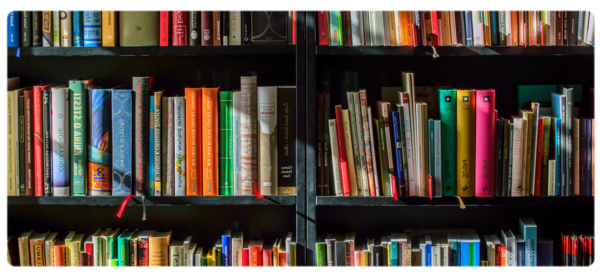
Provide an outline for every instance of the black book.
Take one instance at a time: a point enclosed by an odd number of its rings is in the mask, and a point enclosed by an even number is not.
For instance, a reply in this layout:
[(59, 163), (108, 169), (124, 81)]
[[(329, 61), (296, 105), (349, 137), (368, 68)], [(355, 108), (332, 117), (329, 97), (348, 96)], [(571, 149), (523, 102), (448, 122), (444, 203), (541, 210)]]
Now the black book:
[(42, 46), (42, 40), (43, 33), (42, 35), (43, 25), (43, 19), (42, 12), (40, 11), (36, 11), (32, 12), (32, 38), (33, 38), (32, 42), (32, 46), (36, 47), (38, 46)]
[(50, 88), (43, 91), (43, 108), (42, 106), (43, 114), (43, 135), (44, 145), (43, 149), (44, 155), (44, 196), (52, 196), (52, 149), (51, 126), (51, 92)]
[(373, 259), (374, 261), (373, 266), (383, 266), (383, 250), (381, 245), (374, 245), (373, 250), (373, 255), (374, 253)]
[(241, 24), (242, 30), (241, 28), (242, 36), (242, 45), (250, 45), (251, 29), (251, 12), (249, 11), (244, 11), (242, 12), (241, 13)]
[(565, 11), (563, 11), (563, 46), (568, 46), (570, 34), (569, 29), (569, 12)]
[(346, 266), (346, 260), (345, 249), (346, 243), (343, 236), (339, 236), (336, 238), (335, 245), (335, 261), (334, 266)]
[(459, 45), (466, 46), (465, 35), (464, 29), (465, 30), (464, 12), (460, 11), (456, 11), (455, 13), (456, 29), (455, 27), (456, 32), (457, 44)]
[(570, 11), (569, 14), (569, 26), (568, 24), (569, 29), (568, 36), (569, 46), (577, 46), (577, 36), (579, 20), (579, 11)]
[(288, 12), (284, 11), (253, 11), (251, 14), (251, 44), (256, 45), (261, 45), (266, 44), (270, 45), (287, 44), (287, 40), (288, 36), (287, 31)]
[(323, 121), (322, 125), (323, 129), (323, 148), (322, 152), (323, 158), (323, 178), (322, 182), (323, 186), (323, 195), (327, 196), (331, 193), (333, 193), (330, 189), (331, 184), (330, 183), (330, 171), (331, 162), (330, 147), (330, 136), (328, 126), (327, 126), (329, 118), (330, 94), (328, 93), (323, 93)]
[(228, 11), (224, 11), (222, 12), (221, 13), (221, 19), (222, 37), (221, 35), (222, 41), (222, 45), (225, 46), (229, 45), (229, 13)]
[(277, 182), (278, 188), (278, 195), (296, 195), (296, 175), (297, 171), (296, 164), (296, 86), (278, 86), (277, 93), (277, 140), (278, 160), (277, 158), (278, 174)]
[(498, 46), (499, 44), (499, 12), (497, 11), (492, 11), (491, 14), (491, 26), (492, 24), (491, 33), (491, 45), (494, 46)]
[(537, 259), (537, 266), (553, 266), (553, 242), (550, 238), (544, 237), (539, 237), (537, 243), (537, 253), (536, 251)]
[(324, 142), (324, 137), (323, 106), (323, 102), (324, 94), (317, 94), (317, 152), (316, 150), (317, 158), (317, 176), (316, 185), (317, 195), (323, 195), (323, 187), (324, 175), (323, 177), (325, 171), (323, 163), (324, 158), (323, 155), (323, 150), (324, 146), (330, 144)]
[(421, 32), (422, 26), (422, 22), (421, 13), (417, 11), (415, 11), (413, 15), (413, 19), (415, 27), (415, 35), (414, 33), (415, 37), (416, 35), (415, 42), (417, 46), (421, 44), (422, 40), (422, 36)]
[(31, 47), (32, 45), (32, 12), (30, 11), (23, 11), (19, 14), (21, 14), (21, 47)]
[(504, 137), (504, 120), (497, 120), (496, 129), (497, 129), (496, 133), (497, 141), (496, 140), (497, 145), (497, 149), (496, 153), (497, 153), (497, 161), (496, 168), (497, 166), (496, 177), (496, 197), (502, 197), (503, 173), (503, 155), (504, 147), (503, 149), (504, 141), (503, 143)]
[(288, 14), (287, 32), (288, 36), (288, 41), (287, 43), (291, 45), (293, 44), (293, 11), (289, 11)]
[(149, 105), (149, 98), (151, 87), (150, 83), (151, 77), (133, 77), (133, 88), (135, 104), (135, 117), (134, 122), (135, 126), (134, 135), (134, 146), (135, 168), (135, 178), (134, 182), (135, 192), (136, 196), (143, 196), (147, 195), (148, 189), (147, 174), (149, 153), (148, 149), (149, 145)]
[(189, 14), (189, 33), (190, 31), (189, 40), (189, 45), (192, 46), (200, 46), (201, 44), (200, 36), (201, 32), (200, 31), (200, 12), (196, 11), (190, 11)]
[(499, 45), (502, 46), (507, 46), (506, 38), (506, 34), (511, 33), (506, 30), (510, 30), (510, 25), (511, 23), (506, 24), (506, 11), (502, 11), (498, 12), (499, 17), (498, 19), (499, 41)]
[[(18, 129), (19, 153), (24, 155), (25, 147), (24, 128), (25, 130), (24, 105), (24, 96), (20, 93), (18, 99), (18, 124), (19, 122)], [(19, 180), (20, 184), (19, 186), (20, 192), (20, 196), (25, 196), (26, 191), (25, 188), (25, 180), (26, 175), (25, 168), (25, 157), (21, 156), (19, 160)]]
[(530, 32), (529, 32), (531, 29), (529, 13), (528, 11), (524, 11), (523, 14), (526, 26), (525, 35), (525, 45), (528, 46), (530, 45)]

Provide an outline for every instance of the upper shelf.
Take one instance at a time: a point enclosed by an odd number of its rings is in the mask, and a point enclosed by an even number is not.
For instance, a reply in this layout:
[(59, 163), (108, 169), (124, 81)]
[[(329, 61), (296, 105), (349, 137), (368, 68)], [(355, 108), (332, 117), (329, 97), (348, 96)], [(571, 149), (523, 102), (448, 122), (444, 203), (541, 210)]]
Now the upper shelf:
[(296, 54), (296, 45), (247, 45), (245, 46), (198, 46), (154, 47), (44, 47), (8, 48), (8, 56), (99, 56), (174, 56), (197, 55), (273, 55)]
[[(283, 195), (281, 196), (266, 196), (260, 199), (255, 196), (162, 196), (158, 197), (154, 196), (149, 196), (145, 197), (145, 201), (146, 206), (190, 205), (296, 205), (296, 196), (290, 195)], [(105, 197), (78, 196), (56, 197), (15, 196), (14, 196), (7, 197), (8, 205), (58, 205), (81, 206), (110, 206), (121, 205), (126, 197), (115, 197), (111, 196)], [(142, 205), (142, 199), (139, 197), (134, 197), (128, 201), (128, 206), (138, 205)]]
[[(347, 197), (325, 196), (317, 196), (317, 206), (450, 206), (459, 207), (459, 200), (455, 197), (444, 197), (432, 199), (420, 197), (401, 197), (395, 200), (391, 197)], [(466, 206), (530, 206), (553, 205), (578, 205), (585, 206), (594, 204), (594, 197), (583, 197), (492, 197), (488, 198), (482, 197), (467, 197), (461, 198)]]
[[(594, 55), (594, 47), (590, 46), (557, 46), (535, 47), (467, 47), (445, 46), (437, 46), (435, 49), (439, 56), (466, 56), (489, 55), (507, 55), (511, 56), (524, 55)], [(433, 47), (429, 46), (407, 47), (392, 47), (370, 46), (316, 46), (316, 55), (330, 55), (353, 56), (373, 55), (392, 56), (433, 56)]]

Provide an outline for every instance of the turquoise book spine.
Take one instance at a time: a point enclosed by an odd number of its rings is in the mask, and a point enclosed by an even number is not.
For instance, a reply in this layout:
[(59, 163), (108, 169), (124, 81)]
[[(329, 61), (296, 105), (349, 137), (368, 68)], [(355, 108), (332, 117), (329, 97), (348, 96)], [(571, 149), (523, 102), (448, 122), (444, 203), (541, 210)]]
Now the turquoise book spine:
[(457, 129), (456, 124), (456, 89), (452, 89), (438, 90), (438, 91), (441, 126), (442, 152), (442, 196), (453, 196), (457, 195), (457, 188), (456, 183), (457, 179), (456, 170), (457, 157), (456, 152), (456, 133)]
[(329, 14), (329, 25), (330, 25), (329, 29), (330, 33), (329, 36), (330, 46), (339, 46), (342, 44), (341, 43), (338, 36), (339, 33), (341, 28), (339, 28), (338, 21), (338, 16), (339, 12), (337, 11), (330, 11)]

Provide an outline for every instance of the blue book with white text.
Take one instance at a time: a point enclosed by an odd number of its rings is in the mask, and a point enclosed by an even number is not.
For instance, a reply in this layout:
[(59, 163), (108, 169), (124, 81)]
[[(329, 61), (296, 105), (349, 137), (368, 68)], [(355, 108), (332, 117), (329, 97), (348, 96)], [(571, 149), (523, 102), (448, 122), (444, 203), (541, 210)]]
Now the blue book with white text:
[(72, 46), (77, 47), (82, 47), (84, 46), (83, 41), (83, 12), (81, 11), (73, 11), (72, 14), (72, 37), (73, 39)]
[(521, 232), (523, 236), (525, 243), (525, 266), (537, 266), (537, 226), (532, 218), (520, 218), (519, 221)]
[(466, 46), (473, 46), (473, 36), (472, 17), (472, 12), (470, 11), (464, 11), (465, 15), (464, 19), (465, 23), (465, 34)]
[[(399, 184), (406, 187), (405, 184), (405, 179), (403, 175), (404, 170), (403, 169), (402, 145), (401, 137), (400, 118), (399, 112), (392, 112), (393, 125), (394, 129), (394, 142), (396, 143), (395, 147), (396, 159), (397, 171)], [(399, 195), (403, 196), (405, 188), (401, 188)]]
[(222, 266), (232, 266), (232, 254), (231, 250), (232, 246), (231, 241), (231, 230), (227, 230), (222, 236), (221, 240), (222, 246)]
[(85, 47), (102, 47), (101, 40), (101, 28), (102, 30), (101, 21), (101, 11), (83, 11), (83, 41)]
[(112, 163), (113, 167), (112, 180), (112, 196), (128, 196), (132, 194), (133, 174), (134, 167), (133, 160), (133, 126), (134, 120), (132, 115), (133, 111), (133, 95), (132, 90), (113, 89), (112, 94), (112, 146), (113, 150)]
[(556, 179), (555, 181), (556, 185), (555, 192), (555, 196), (561, 196), (562, 184), (561, 178), (562, 176), (562, 170), (561, 166), (562, 156), (561, 150), (562, 151), (561, 145), (558, 144), (561, 143), (562, 138), (561, 127), (561, 118), (556, 118), (555, 121), (555, 131), (556, 133), (555, 138), (556, 148), (555, 152), (556, 158)]
[(19, 18), (20, 14), (18, 11), (13, 11), (8, 14), (8, 38), (7, 36), (8, 47), (19, 47), (20, 45), (20, 41), (19, 37), (20, 31), (20, 16)]

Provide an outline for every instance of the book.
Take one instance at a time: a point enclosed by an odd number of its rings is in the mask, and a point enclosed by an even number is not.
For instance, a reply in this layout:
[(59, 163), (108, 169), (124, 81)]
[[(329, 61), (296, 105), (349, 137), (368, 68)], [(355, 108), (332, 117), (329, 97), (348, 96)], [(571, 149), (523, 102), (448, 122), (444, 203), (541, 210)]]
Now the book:
[(14, 11), (9, 13), (8, 18), (8, 34), (7, 39), (8, 43), (8, 47), (19, 47), (21, 42), (20, 41), (20, 14), (23, 13), (18, 11)]
[(173, 46), (186, 46), (190, 45), (190, 39), (189, 35), (190, 29), (190, 12), (186, 11), (172, 11), (172, 37), (171, 41)]
[(229, 22), (230, 24), (229, 16), (230, 12), (226, 11), (222, 11), (221, 14), (221, 37), (222, 45), (226, 46), (229, 45), (229, 36), (230, 38), (229, 31)]
[(322, 164), (323, 174), (322, 182), (323, 186), (323, 195), (330, 195), (330, 193), (334, 193), (333, 186), (330, 181), (331, 174), (332, 173), (328, 171), (332, 165), (330, 156), (331, 152), (330, 143), (330, 132), (328, 128), (329, 127), (330, 105), (330, 93), (323, 93), (323, 113), (322, 111), (323, 118), (323, 145), (322, 156), (323, 160)]
[(358, 161), (355, 160), (355, 163), (358, 162), (357, 166), (360, 166), (357, 171), (357, 174), (360, 173), (361, 183), (362, 189), (362, 193), (359, 193), (360, 196), (369, 196), (370, 190), (370, 185), (373, 180), (372, 173), (370, 178), (369, 175), (369, 170), (367, 164), (365, 138), (365, 133), (363, 125), (362, 112), (361, 100), (360, 96), (360, 92), (352, 92), (351, 97), (353, 100), (351, 102), (349, 96), (349, 107), (351, 103), (353, 104), (353, 112), (354, 120), (350, 123), (354, 123), (355, 129), (351, 132), (356, 133), (356, 147), (357, 151), (354, 153), (358, 153)]
[(119, 11), (119, 40), (120, 46), (126, 46), (130, 47), (137, 46), (159, 46), (159, 12), (149, 11)]
[(118, 236), (117, 241), (118, 263), (119, 261), (118, 266), (132, 266), (134, 265), (130, 265), (130, 257), (129, 246), (131, 238), (139, 231), (137, 229), (132, 231), (126, 229)]
[(333, 46), (339, 46), (342, 44), (340, 40), (340, 28), (338, 24), (338, 16), (340, 12), (338, 11), (329, 11), (331, 12), (326, 12), (328, 13), (329, 23), (329, 33), (328, 31), (329, 36), (328, 41), (329, 41), (328, 45)]
[[(53, 35), (52, 24), (52, 11), (43, 11), (42, 14), (42, 46), (46, 47), (50, 47), (54, 45), (53, 39), (54, 39)], [(11, 14), (9, 12), (9, 35), (10, 33), (10, 18)], [(9, 45), (10, 47), (11, 39), (10, 34), (8, 38), (9, 40)], [(17, 40), (12, 39), (12, 42), (15, 42)]]
[(251, 12), (249, 11), (243, 11), (241, 14), (241, 23), (242, 41), (242, 45), (250, 45), (251, 35), (252, 30), (251, 25)]
[[(360, 193), (362, 193), (362, 187), (358, 187), (362, 180), (359, 183), (356, 173), (353, 148), (353, 143), (352, 139), (350, 118), (348, 109), (342, 109), (341, 112), (342, 119), (343, 135), (345, 146), (345, 152), (347, 164), (347, 171), (342, 170), (342, 172), (347, 172), (348, 178), (348, 182), (343, 182), (349, 185), (350, 189), (350, 196), (356, 196)], [(340, 124), (338, 121), (338, 128)], [(340, 135), (337, 137), (340, 138)]]
[(260, 172), (258, 180), (260, 195), (273, 195), (277, 193), (277, 145), (277, 119), (278, 115), (277, 106), (277, 87), (258, 87), (257, 99), (258, 107), (258, 123), (259, 161), (258, 167)]
[(241, 165), (242, 169), (241, 173), (242, 191), (242, 195), (254, 195), (258, 194), (258, 158), (257, 152), (258, 148), (257, 137), (257, 115), (258, 111), (256, 102), (257, 98), (257, 80), (256, 76), (241, 76), (241, 111), (240, 115), (241, 155)]
[[(185, 116), (185, 107), (186, 101), (184, 97), (173, 97), (173, 146), (174, 144), (173, 153), (173, 160), (169, 163), (174, 166), (172, 170), (173, 182), (173, 192), (169, 195), (180, 196), (186, 196), (185, 168), (186, 164), (185, 159), (186, 151), (185, 147), (186, 139), (186, 134), (185, 125), (186, 121)], [(168, 186), (166, 190), (170, 190)]]
[(83, 39), (84, 35), (83, 24), (83, 11), (72, 11), (72, 43), (73, 47), (82, 47), (84, 46)]
[(232, 118), (233, 116), (232, 124), (233, 154), (233, 195), (241, 195), (242, 193), (241, 162), (241, 127), (240, 123), (241, 105), (241, 91), (237, 90), (232, 93)]
[(137, 246), (137, 251), (136, 253), (137, 257), (136, 262), (137, 260), (136, 266), (144, 267), (149, 266), (149, 257), (150, 253), (149, 244), (149, 239), (155, 234), (156, 230), (146, 230), (140, 232), (136, 239), (132, 238)]
[(339, 168), (340, 178), (343, 196), (351, 196), (351, 185), (350, 181), (348, 164), (347, 160), (345, 139), (344, 132), (343, 116), (342, 112), (341, 105), (335, 105), (335, 115), (337, 131), (337, 141), (339, 156)]
[(133, 77), (134, 111), (134, 145), (135, 171), (134, 180), (135, 196), (144, 196), (148, 194), (148, 178), (146, 177), (148, 168), (149, 154), (148, 148), (149, 120), (149, 99), (153, 77)]
[(90, 109), (88, 140), (89, 138), (88, 157), (88, 183), (89, 195), (94, 196), (108, 196), (112, 194), (111, 171), (112, 154), (110, 133), (111, 127), (111, 100), (112, 90), (108, 89), (92, 89), (89, 93), (89, 103)]
[(159, 16), (159, 45), (162, 46), (170, 46), (171, 44), (171, 36), (170, 31), (171, 19), (171, 13), (173, 12), (167, 11), (160, 11)]
[(48, 236), (50, 232), (39, 233), (33, 232), (29, 238), (30, 262), (31, 266), (46, 266), (45, 259), (45, 254), (44, 252), (45, 248), (44, 241)]
[[(72, 12), (70, 11), (59, 11), (60, 19), (60, 46), (63, 47), (68, 47), (72, 46)], [(28, 12), (23, 12), (23, 16), (24, 15)]]
[(214, 36), (213, 31), (213, 12), (209, 11), (202, 11), (200, 16), (201, 20), (200, 29), (201, 27), (201, 39), (202, 37), (201, 44), (203, 46), (207, 45), (209, 46), (213, 44), (213, 39), (212, 37)]
[(181, 265), (179, 266), (188, 266), (188, 261), (189, 257), (188, 255), (190, 246), (192, 242), (192, 236), (188, 236), (183, 242), (182, 251), (181, 261)]
[(362, 89), (359, 91), (360, 99), (360, 107), (361, 111), (362, 127), (365, 150), (365, 159), (367, 167), (367, 173), (369, 180), (369, 196), (376, 196), (377, 191), (375, 191), (379, 189), (379, 176), (377, 173), (375, 151), (374, 146), (375, 140), (373, 137), (372, 129), (372, 125), (369, 119), (368, 113), (368, 109), (366, 97), (366, 90)]
[[(397, 168), (398, 172), (397, 174), (398, 180), (397, 185), (399, 185), (398, 196), (406, 196), (406, 190), (405, 179), (403, 171), (403, 161), (402, 138), (401, 134), (404, 126), (401, 116), (400, 118), (400, 112), (392, 112), (393, 125), (394, 137), (394, 143), (393, 147), (395, 153), (396, 163)], [(401, 106), (399, 109), (403, 111)]]
[(200, 118), (203, 119), (201, 128), (202, 132), (202, 162), (201, 169), (203, 172), (201, 176), (203, 189), (202, 194), (206, 196), (209, 195), (219, 195), (218, 175), (219, 173), (218, 160), (218, 111), (214, 112), (218, 109), (218, 92), (219, 88), (202, 88), (201, 105), (202, 106)]
[(168, 266), (169, 262), (169, 245), (171, 244), (172, 234), (172, 230), (167, 232), (155, 232), (148, 240), (148, 247), (149, 261), (148, 266)]
[(35, 47), (42, 46), (43, 44), (42, 36), (43, 20), (43, 12), (41, 11), (33, 11), (31, 12), (32, 18), (31, 30), (32, 36), (32, 46)]
[(262, 260), (263, 240), (251, 240), (249, 246), (249, 266), (262, 266)]
[(185, 138), (185, 180), (186, 186), (185, 195), (192, 196), (202, 195), (203, 191), (201, 186), (202, 182), (202, 155), (204, 155), (202, 149), (202, 134), (201, 130), (203, 117), (201, 113), (202, 99), (202, 88), (185, 88)]
[(332, 164), (333, 176), (335, 195), (338, 196), (344, 196), (342, 189), (341, 177), (340, 173), (339, 162), (339, 152), (337, 128), (337, 119), (329, 119), (329, 132), (331, 136), (330, 142), (331, 148)]
[(119, 46), (118, 37), (118, 20), (117, 11), (101, 11), (101, 37), (102, 47), (114, 47)]
[(229, 11), (229, 39), (228, 45), (241, 45), (242, 41), (241, 17), (242, 17), (241, 13), (243, 12), (239, 11)]
[(132, 114), (133, 110), (133, 95), (132, 90), (114, 89), (111, 96), (112, 100), (111, 104), (112, 116), (112, 147), (113, 151), (112, 164), (112, 196), (127, 196), (132, 194), (132, 190), (133, 182), (132, 177), (134, 169), (133, 150), (133, 124), (134, 122)]
[(495, 90), (478, 90), (475, 94), (475, 106), (476, 110), (475, 115), (475, 124), (477, 128), (475, 136), (475, 176), (474, 180), (475, 186), (475, 193), (477, 197), (489, 197), (495, 195), (493, 177), (492, 179), (494, 151), (493, 152), (494, 141), (493, 137), (494, 133), (494, 126), (495, 94)]
[(213, 11), (213, 17), (212, 15), (213, 25), (212, 23), (213, 29), (213, 34), (212, 38), (213, 40), (213, 44), (211, 45), (219, 46), (222, 44), (221, 31), (222, 28), (221, 23), (221, 12), (219, 11)]
[(23, 47), (31, 47), (32, 45), (32, 12), (30, 11), (22, 11), (20, 15), (20, 46)]
[(35, 196), (44, 196), (44, 184), (45, 162), (44, 160), (45, 156), (44, 149), (45, 145), (44, 136), (44, 115), (43, 92), (49, 89), (48, 85), (42, 86), (33, 86), (33, 106), (32, 110), (33, 116), (32, 115), (33, 123), (33, 147), (34, 179), (34, 190)]
[(88, 47), (98, 47), (102, 46), (102, 11), (83, 11), (83, 46)]
[[(348, 102), (348, 108), (347, 112), (348, 116), (348, 125), (350, 126), (344, 129), (351, 133), (351, 137), (350, 142), (352, 143), (351, 147), (352, 154), (352, 158), (354, 165), (354, 175), (357, 188), (357, 193), (355, 195), (362, 196), (366, 187), (368, 187), (368, 179), (363, 181), (362, 172), (362, 162), (360, 156), (360, 151), (359, 147), (358, 134), (356, 114), (356, 107), (354, 96), (354, 92), (347, 92)], [(361, 125), (363, 120), (360, 120)], [(367, 184), (364, 184), (366, 180)], [(361, 108), (358, 106), (359, 110)], [(365, 170), (366, 172), (366, 165)], [(364, 146), (363, 149), (364, 152)]]
[(219, 106), (218, 110), (219, 134), (220, 134), (218, 147), (219, 153), (219, 191), (220, 195), (234, 195), (234, 176), (233, 151), (234, 147), (233, 130), (233, 91), (221, 91), (219, 94)]
[(537, 262), (537, 226), (532, 218), (519, 218), (519, 222), (521, 233), (524, 239), (525, 243), (525, 266), (536, 266)]
[(441, 178), (442, 182), (442, 196), (453, 196), (457, 194), (457, 171), (460, 165), (455, 165), (458, 163), (457, 156), (457, 101), (457, 90), (446, 90), (438, 89), (439, 104), (442, 139), (445, 139), (442, 143), (442, 163), (443, 175)]
[(154, 165), (154, 183), (153, 190), (154, 188), (153, 196), (162, 196), (162, 176), (164, 172), (162, 168), (163, 164), (162, 159), (162, 155), (163, 151), (162, 146), (163, 145), (162, 141), (163, 137), (162, 134), (163, 130), (162, 126), (163, 120), (162, 121), (164, 107), (162, 101), (166, 90), (159, 90), (154, 92), (152, 106), (154, 110), (153, 117), (149, 120), (151, 121), (151, 125), (154, 129), (154, 148), (150, 153), (154, 156), (150, 160)]
[(169, 246), (168, 253), (169, 251), (169, 260), (168, 262), (169, 266), (174, 267), (179, 267), (183, 266), (183, 241), (178, 240), (174, 240)]
[(88, 103), (87, 90), (94, 80), (69, 80), (70, 95), (69, 99), (70, 103), (69, 111), (71, 123), (70, 124), (70, 137), (69, 142), (72, 144), (70, 152), (71, 158), (71, 195), (78, 196), (87, 195), (86, 185), (88, 174), (88, 166), (87, 162), (88, 158), (88, 137), (81, 137), (86, 134), (87, 129), (86, 115), (87, 117), (87, 111), (86, 107)]
[(24, 127), (23, 135), (24, 149), (25, 161), (24, 159), (25, 164), (24, 168), (25, 178), (25, 190), (23, 193), (27, 196), (35, 196), (34, 175), (34, 150), (33, 143), (34, 145), (33, 137), (33, 92), (32, 88), (27, 88), (29, 89), (23, 91), (23, 100), (24, 108), (23, 110), (24, 122), (22, 126)]
[(296, 159), (296, 115), (297, 111), (296, 100), (296, 86), (278, 86), (277, 91), (277, 164), (276, 170), (277, 172), (277, 194), (281, 195), (288, 194), (296, 194), (296, 174), (297, 170)]

